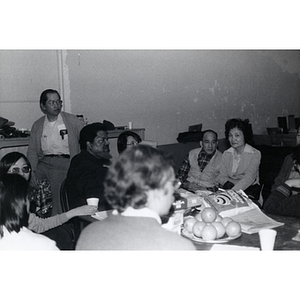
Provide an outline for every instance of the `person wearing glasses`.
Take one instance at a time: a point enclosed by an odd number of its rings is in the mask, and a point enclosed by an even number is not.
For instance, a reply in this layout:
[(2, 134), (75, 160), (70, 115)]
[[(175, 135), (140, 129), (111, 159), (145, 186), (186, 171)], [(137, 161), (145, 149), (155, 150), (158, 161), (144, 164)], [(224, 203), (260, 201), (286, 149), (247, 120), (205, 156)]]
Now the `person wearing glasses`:
[(36, 186), (38, 181), (42, 179), (47, 179), (50, 183), (53, 199), (52, 216), (63, 212), (60, 201), (60, 188), (62, 183), (65, 178), (69, 167), (70, 161), (80, 150), (78, 142), (80, 130), (83, 126), (82, 122), (74, 115), (62, 111), (62, 101), (59, 93), (56, 90), (50, 89), (43, 91), (40, 97), (40, 108), (45, 115), (37, 120), (33, 125), (31, 129), (27, 156), (30, 162), (32, 169), (31, 184)]
[(195, 250), (195, 247), (191, 241), (181, 236), (177, 233), (169, 231), (161, 226), (162, 222), (160, 217), (168, 214), (174, 200), (174, 195), (175, 189), (179, 187), (179, 182), (175, 177), (175, 173), (170, 158), (165, 157), (159, 150), (147, 145), (137, 145), (121, 153), (108, 172), (104, 185), (105, 197), (114, 210), (105, 220), (94, 222), (86, 227), (81, 233), (76, 246), (76, 250)]
[(297, 131), (296, 142), (296, 147), (294, 147), (291, 154), (285, 157), (285, 158), (280, 171), (274, 182), (274, 183), (271, 189), (271, 193), (265, 202), (263, 206), (263, 210), (267, 213), (290, 216), (300, 217), (300, 126)]
[(119, 154), (123, 152), (124, 150), (128, 148), (136, 145), (140, 143), (142, 140), (140, 136), (134, 132), (130, 131), (123, 131), (118, 137), (117, 142), (117, 146), (118, 152)]
[(27, 195), (28, 189), (28, 181), (24, 178), (16, 174), (1, 174), (0, 183), (0, 250), (59, 250), (54, 241), (43, 235), (32, 232), (29, 228), (29, 203)]
[(108, 168), (111, 163), (111, 157), (106, 125), (102, 123), (93, 123), (85, 126), (80, 132), (79, 142), (81, 150), (81, 152), (72, 159), (65, 183), (65, 188), (68, 195), (70, 208), (74, 208), (86, 204), (87, 198), (99, 198), (98, 210), (101, 211), (107, 210), (111, 208), (104, 198), (103, 184)]
[[(43, 234), (53, 240), (55, 240), (57, 245), (60, 250), (73, 250), (74, 246), (70, 229), (65, 223), (74, 217), (84, 215), (91, 215), (96, 212), (96, 207), (85, 205), (51, 217), (48, 212), (52, 205), (52, 195), (49, 183), (48, 181), (44, 179), (38, 182), (38, 189), (37, 189), (29, 185), (28, 198), (30, 202), (30, 209), (28, 222), (28, 226), (27, 228), (34, 232)], [(22, 176), (26, 181), (30, 182), (31, 170), (30, 162), (24, 154), (17, 152), (11, 152), (2, 157), (0, 164), (0, 178), (6, 174), (16, 174)]]

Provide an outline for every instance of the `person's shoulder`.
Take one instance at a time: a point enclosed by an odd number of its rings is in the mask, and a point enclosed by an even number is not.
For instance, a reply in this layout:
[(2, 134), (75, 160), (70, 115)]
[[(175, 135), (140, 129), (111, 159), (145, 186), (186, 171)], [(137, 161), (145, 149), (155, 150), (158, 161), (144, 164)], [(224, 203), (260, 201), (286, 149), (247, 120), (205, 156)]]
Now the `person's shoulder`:
[(244, 151), (249, 153), (253, 153), (255, 155), (259, 155), (257, 156), (261, 155), (261, 152), (259, 150), (252, 146), (248, 144), (245, 145), (245, 149)]
[(195, 154), (196, 152), (196, 154), (200, 152), (202, 148), (200, 147), (190, 150), (189, 154), (190, 153), (191, 154)]
[(45, 115), (43, 116), (38, 119), (33, 123), (33, 128), (35, 126), (39, 126), (40, 124), (38, 123), (44, 122), (45, 118)]

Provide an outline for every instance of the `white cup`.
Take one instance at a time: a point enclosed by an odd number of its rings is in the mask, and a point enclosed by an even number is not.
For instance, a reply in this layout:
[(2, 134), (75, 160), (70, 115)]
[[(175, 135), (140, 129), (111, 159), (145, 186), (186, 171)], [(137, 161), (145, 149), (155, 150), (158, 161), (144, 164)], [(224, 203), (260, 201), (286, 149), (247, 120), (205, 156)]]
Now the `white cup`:
[(98, 207), (99, 198), (98, 198), (92, 197), (94, 198), (88, 198), (87, 201), (88, 206), (89, 205)]
[(128, 129), (133, 129), (133, 122), (128, 122)]
[(261, 248), (262, 251), (266, 250), (270, 250), (272, 251), (274, 247), (275, 240), (277, 233), (275, 230), (271, 229), (262, 229), (259, 231), (259, 235)]

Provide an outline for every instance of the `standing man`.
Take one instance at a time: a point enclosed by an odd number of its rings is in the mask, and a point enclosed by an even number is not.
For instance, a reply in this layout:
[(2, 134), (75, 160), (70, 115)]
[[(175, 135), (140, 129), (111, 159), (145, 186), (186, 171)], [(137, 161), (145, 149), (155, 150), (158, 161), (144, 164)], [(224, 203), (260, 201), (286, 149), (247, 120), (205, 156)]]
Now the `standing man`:
[(220, 172), (220, 166), (222, 158), (222, 153), (217, 150), (218, 142), (218, 136), (216, 132), (212, 130), (207, 130), (202, 133), (202, 138), (200, 142), (201, 147), (191, 150), (185, 158), (182, 165), (179, 170), (177, 174), (177, 178), (183, 183), (183, 187), (189, 189), (194, 190), (206, 188), (212, 190), (217, 189), (218, 184), (216, 179)]
[(32, 170), (32, 184), (34, 185), (38, 179), (46, 179), (50, 182), (53, 200), (52, 216), (62, 213), (60, 198), (60, 190), (61, 184), (65, 178), (69, 167), (70, 159), (80, 151), (78, 142), (79, 138), (79, 133), (83, 126), (79, 119), (74, 115), (61, 111), (62, 107), (62, 101), (59, 93), (56, 90), (50, 89), (43, 91), (40, 97), (40, 108), (45, 115), (36, 121), (32, 126), (27, 156), (31, 164)]
[(104, 198), (104, 188), (103, 183), (108, 170), (107, 166), (111, 164), (110, 160), (112, 157), (110, 151), (106, 125), (99, 123), (93, 123), (88, 125), (87, 125), (81, 130), (79, 142), (81, 150), (81, 152), (72, 159), (65, 184), (65, 186), (69, 200), (70, 208), (74, 208), (86, 204), (86, 199), (92, 197), (100, 198), (99, 199), (98, 211), (107, 210), (111, 208)]

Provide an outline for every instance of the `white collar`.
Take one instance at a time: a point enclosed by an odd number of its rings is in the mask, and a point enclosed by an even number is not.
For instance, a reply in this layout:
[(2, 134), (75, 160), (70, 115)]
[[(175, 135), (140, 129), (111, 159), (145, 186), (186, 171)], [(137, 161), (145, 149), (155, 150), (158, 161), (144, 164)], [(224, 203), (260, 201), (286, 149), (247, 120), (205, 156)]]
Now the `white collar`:
[[(156, 212), (146, 207), (139, 209), (135, 209), (131, 207), (128, 207), (125, 211), (121, 213), (122, 216), (137, 217), (148, 217), (156, 219), (159, 224), (162, 224), (161, 218), (159, 216)], [(113, 212), (114, 215), (117, 215), (119, 211), (115, 210)]]
[[(248, 144), (245, 144), (244, 150), (242, 154), (245, 153), (254, 153), (253, 147)], [(226, 151), (233, 153), (235, 152), (233, 151), (235, 151), (233, 147), (230, 148)]]

